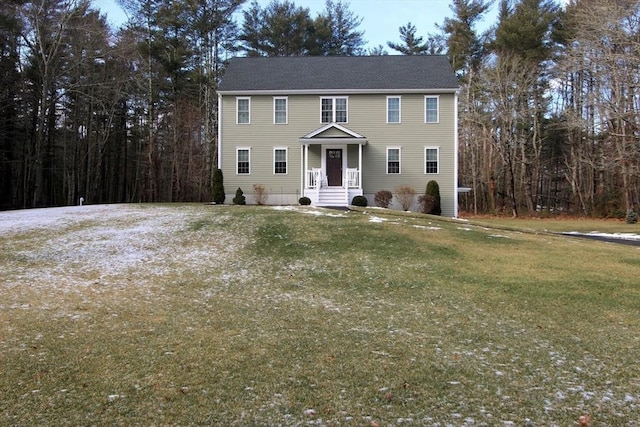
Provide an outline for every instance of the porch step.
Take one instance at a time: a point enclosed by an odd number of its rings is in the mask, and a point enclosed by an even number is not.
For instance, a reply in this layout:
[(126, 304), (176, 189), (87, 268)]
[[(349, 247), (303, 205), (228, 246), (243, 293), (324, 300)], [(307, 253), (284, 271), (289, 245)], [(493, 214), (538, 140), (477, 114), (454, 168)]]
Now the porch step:
[(347, 192), (344, 188), (340, 187), (324, 187), (320, 190), (319, 199), (317, 205), (320, 206), (348, 206)]

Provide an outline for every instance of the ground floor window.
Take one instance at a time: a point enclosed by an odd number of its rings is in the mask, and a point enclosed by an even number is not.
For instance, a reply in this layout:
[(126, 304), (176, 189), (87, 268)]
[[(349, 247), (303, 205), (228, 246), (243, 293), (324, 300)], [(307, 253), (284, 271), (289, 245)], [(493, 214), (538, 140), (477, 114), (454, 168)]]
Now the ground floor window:
[(274, 148), (274, 174), (287, 174), (287, 148)]
[(387, 147), (387, 174), (400, 174), (400, 147)]
[(439, 174), (439, 147), (425, 147), (425, 174)]
[(250, 148), (237, 148), (236, 154), (237, 160), (237, 174), (242, 175), (246, 175), (250, 174)]

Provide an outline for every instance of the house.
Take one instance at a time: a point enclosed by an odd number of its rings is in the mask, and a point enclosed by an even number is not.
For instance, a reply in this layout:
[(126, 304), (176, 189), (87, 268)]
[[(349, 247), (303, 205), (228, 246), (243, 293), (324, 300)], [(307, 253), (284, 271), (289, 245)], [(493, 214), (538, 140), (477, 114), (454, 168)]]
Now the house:
[(376, 192), (407, 185), (423, 195), (428, 181), (435, 180), (439, 184), (443, 216), (457, 216), (457, 96), (459, 84), (445, 56), (278, 57), (231, 58), (219, 88), (219, 140), (218, 165), (223, 173), (228, 202), (232, 199), (237, 188), (241, 188), (250, 204), (253, 185), (262, 185), (268, 193), (267, 204), (297, 204), (300, 197), (307, 196), (316, 206), (348, 206), (355, 195), (365, 195), (372, 206)]

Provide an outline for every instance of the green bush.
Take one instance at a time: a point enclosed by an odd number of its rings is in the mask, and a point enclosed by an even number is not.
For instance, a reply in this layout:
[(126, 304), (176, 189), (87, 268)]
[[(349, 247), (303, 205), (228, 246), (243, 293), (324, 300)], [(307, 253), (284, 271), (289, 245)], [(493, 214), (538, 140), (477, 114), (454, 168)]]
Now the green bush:
[(245, 205), (246, 203), (246, 198), (243, 193), (243, 192), (240, 187), (236, 190), (235, 198), (234, 196), (233, 201), (233, 203), (236, 205)]
[(629, 210), (626, 217), (626, 223), (629, 224), (636, 224), (638, 221), (638, 214), (632, 210)]
[(306, 205), (310, 205), (311, 203), (311, 199), (308, 197), (304, 196), (299, 199), (299, 204), (304, 206)]
[(221, 169), (215, 168), (212, 179), (212, 190), (213, 202), (217, 204), (223, 204), (225, 199), (225, 192), (223, 182), (223, 174)]
[(422, 206), (423, 213), (428, 214), (437, 215), (441, 215), (441, 202), (439, 189), (439, 185), (436, 180), (432, 180), (427, 183), (425, 195), (419, 199)]
[(358, 195), (360, 196), (355, 196), (352, 200), (351, 204), (354, 206), (362, 207), (366, 207), (368, 205), (368, 201), (366, 197), (364, 196)]
[(392, 200), (393, 196), (391, 192), (387, 190), (380, 190), (375, 194), (374, 199), (376, 206), (383, 208), (388, 208)]

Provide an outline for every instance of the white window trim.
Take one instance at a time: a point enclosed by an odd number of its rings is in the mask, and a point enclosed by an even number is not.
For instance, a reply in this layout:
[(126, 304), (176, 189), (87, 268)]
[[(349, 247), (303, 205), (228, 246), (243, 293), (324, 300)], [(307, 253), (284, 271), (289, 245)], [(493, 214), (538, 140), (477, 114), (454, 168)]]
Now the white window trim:
[[(402, 148), (398, 146), (390, 146), (386, 147), (386, 161), (385, 166), (386, 174), (389, 175), (400, 175), (402, 172)], [(397, 149), (399, 154), (398, 158), (399, 166), (399, 172), (397, 173), (390, 173), (389, 170), (389, 151), (394, 149)], [(426, 166), (426, 162), (425, 160), (425, 164)]]
[[(279, 176), (283, 176), (288, 175), (289, 170), (288, 151), (288, 147), (274, 147), (273, 150), (273, 174)], [(276, 151), (279, 150), (284, 150), (285, 152), (286, 173), (277, 173), (276, 170)]]
[[(243, 125), (247, 125), (251, 123), (251, 97), (236, 97), (236, 124)], [(239, 118), (239, 101), (241, 100), (247, 100), (248, 102), (248, 119), (247, 123), (240, 123)]]
[[(243, 175), (241, 176), (251, 175), (251, 148), (249, 147), (236, 147), (236, 164), (235, 162), (236, 175)], [(238, 171), (239, 155), (239, 151), (248, 151), (248, 155), (249, 171), (248, 173), (239, 173)]]
[[(386, 123), (389, 124), (400, 124), (402, 121), (402, 113), (401, 115), (402, 107), (401, 109), (402, 101), (401, 96), (387, 96), (386, 101)], [(396, 122), (390, 122), (389, 119), (389, 100), (392, 99), (398, 99), (398, 121)], [(426, 103), (425, 105), (425, 111), (426, 109)]]
[[(440, 110), (440, 99), (439, 95), (426, 95), (424, 98), (423, 108), (424, 110), (424, 122), (427, 124), (438, 124), (439, 122)], [(436, 121), (428, 121), (427, 114), (427, 100), (429, 99), (436, 99)]]
[(332, 99), (332, 119), (329, 123), (338, 123), (336, 120), (336, 99), (345, 99), (346, 103), (346, 113), (347, 117), (345, 122), (339, 122), (340, 123), (349, 123), (349, 96), (321, 96), (319, 101), (320, 105), (320, 123), (327, 124), (322, 121), (322, 100), (327, 99)]
[[(273, 123), (277, 125), (284, 125), (288, 124), (288, 107), (289, 105), (287, 96), (274, 96), (273, 99)], [(278, 123), (276, 120), (276, 101), (279, 100), (285, 100), (285, 121), (282, 123)]]
[[(440, 147), (438, 146), (425, 146), (424, 149), (423, 161), (424, 169), (424, 174), (427, 175), (439, 175), (440, 171), (441, 162), (440, 159)], [(428, 149), (436, 150), (436, 152), (437, 172), (427, 172), (427, 164), (426, 166), (427, 158), (427, 150), (430, 150)]]

